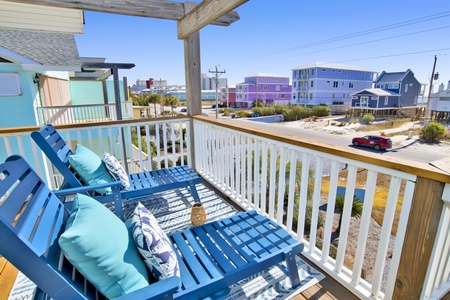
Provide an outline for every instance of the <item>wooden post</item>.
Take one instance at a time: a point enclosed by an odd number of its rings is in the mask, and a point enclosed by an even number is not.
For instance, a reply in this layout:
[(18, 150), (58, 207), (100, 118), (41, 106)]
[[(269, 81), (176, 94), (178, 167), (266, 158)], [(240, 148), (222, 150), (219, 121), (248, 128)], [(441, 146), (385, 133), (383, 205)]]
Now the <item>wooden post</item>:
[(428, 266), (435, 240), (441, 214), (443, 207), (442, 195), (445, 183), (419, 177), (418, 176), (414, 193), (412, 205), (409, 218), (399, 266), (393, 295), (393, 299), (419, 299), (423, 288)]
[[(188, 36), (184, 41), (185, 68), (186, 96), (187, 112), (190, 116), (202, 114), (201, 81), (200, 47), (200, 34), (198, 31)], [(191, 118), (190, 135), (191, 154), (195, 153), (194, 144), (193, 120)], [(185, 14), (195, 7), (196, 3), (190, 2), (185, 2)], [(191, 161), (191, 167), (195, 170), (195, 158), (192, 154)]]

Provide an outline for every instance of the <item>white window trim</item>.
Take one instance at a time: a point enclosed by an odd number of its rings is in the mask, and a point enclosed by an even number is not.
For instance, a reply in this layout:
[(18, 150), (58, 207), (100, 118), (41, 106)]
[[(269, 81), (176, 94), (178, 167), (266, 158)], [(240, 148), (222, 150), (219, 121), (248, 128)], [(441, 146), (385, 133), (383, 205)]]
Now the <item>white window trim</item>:
[(21, 90), (19, 74), (17, 73), (0, 73), (0, 96), (21, 96), (22, 94), (22, 90)]

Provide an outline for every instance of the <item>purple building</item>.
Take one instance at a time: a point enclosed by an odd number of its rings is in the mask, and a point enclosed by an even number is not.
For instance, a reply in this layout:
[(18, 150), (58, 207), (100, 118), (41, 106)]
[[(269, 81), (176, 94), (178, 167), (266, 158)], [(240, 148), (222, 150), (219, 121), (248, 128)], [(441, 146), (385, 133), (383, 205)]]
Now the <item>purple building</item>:
[(259, 73), (254, 75), (246, 77), (244, 82), (236, 85), (236, 107), (241, 108), (250, 108), (253, 102), (258, 99), (263, 101), (266, 106), (270, 106), (279, 104), (282, 105), (288, 105), (291, 99), (292, 87), (289, 83), (290, 78), (289, 77), (273, 74), (263, 73)]

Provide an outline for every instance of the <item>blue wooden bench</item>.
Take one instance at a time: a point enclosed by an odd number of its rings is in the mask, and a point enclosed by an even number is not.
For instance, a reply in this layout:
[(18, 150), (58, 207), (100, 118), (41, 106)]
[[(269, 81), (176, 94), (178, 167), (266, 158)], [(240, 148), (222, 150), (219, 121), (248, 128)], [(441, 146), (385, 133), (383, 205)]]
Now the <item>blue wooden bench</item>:
[[(277, 224), (253, 211), (237, 213), (235, 216), (199, 226), (169, 235), (173, 247), (177, 255), (181, 274), (181, 278), (173, 276), (121, 296), (116, 299), (216, 299), (228, 294), (230, 285), (277, 264), (286, 263), (285, 269), (294, 287), (300, 284), (295, 256), (302, 251), (303, 245)], [(11, 156), (0, 167), (0, 235), (2, 239), (0, 246), (0, 253), (39, 287), (40, 291), (55, 299), (105, 299), (85, 277), (78, 272), (62, 253), (57, 240), (64, 230), (70, 213), (57, 196), (51, 191), (21, 156)], [(55, 192), (60, 194), (80, 192), (93, 187), (72, 188)], [(119, 195), (119, 182), (109, 183), (115, 195)]]
[[(154, 193), (181, 188), (188, 188), (195, 202), (200, 202), (199, 196), (195, 185), (201, 183), (202, 180), (195, 171), (186, 166), (179, 166), (171, 168), (128, 174), (130, 185), (128, 189), (120, 191), (122, 199), (135, 199), (144, 197)], [(51, 162), (59, 171), (64, 178), (64, 183), (61, 189), (85, 186), (86, 184), (69, 164), (69, 156), (73, 154), (72, 150), (70, 149), (60, 135), (52, 125), (48, 124), (31, 133), (32, 138)]]

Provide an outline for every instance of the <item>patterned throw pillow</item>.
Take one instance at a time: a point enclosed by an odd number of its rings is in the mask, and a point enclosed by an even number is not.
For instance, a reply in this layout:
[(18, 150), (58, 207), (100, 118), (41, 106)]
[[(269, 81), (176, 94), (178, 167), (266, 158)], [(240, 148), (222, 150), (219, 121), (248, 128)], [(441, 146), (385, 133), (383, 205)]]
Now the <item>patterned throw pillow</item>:
[(112, 176), (116, 181), (121, 179), (122, 183), (121, 188), (124, 189), (128, 189), (130, 185), (128, 176), (126, 172), (118, 160), (112, 155), (106, 152), (104, 152), (103, 157), (102, 159), (107, 169)]
[(180, 272), (177, 257), (173, 249), (170, 241), (166, 234), (163, 232), (154, 216), (139, 202), (134, 211), (132, 218), (132, 231), (135, 244), (138, 250), (143, 257), (146, 264), (156, 279), (160, 280), (172, 276), (176, 276), (180, 277)]

